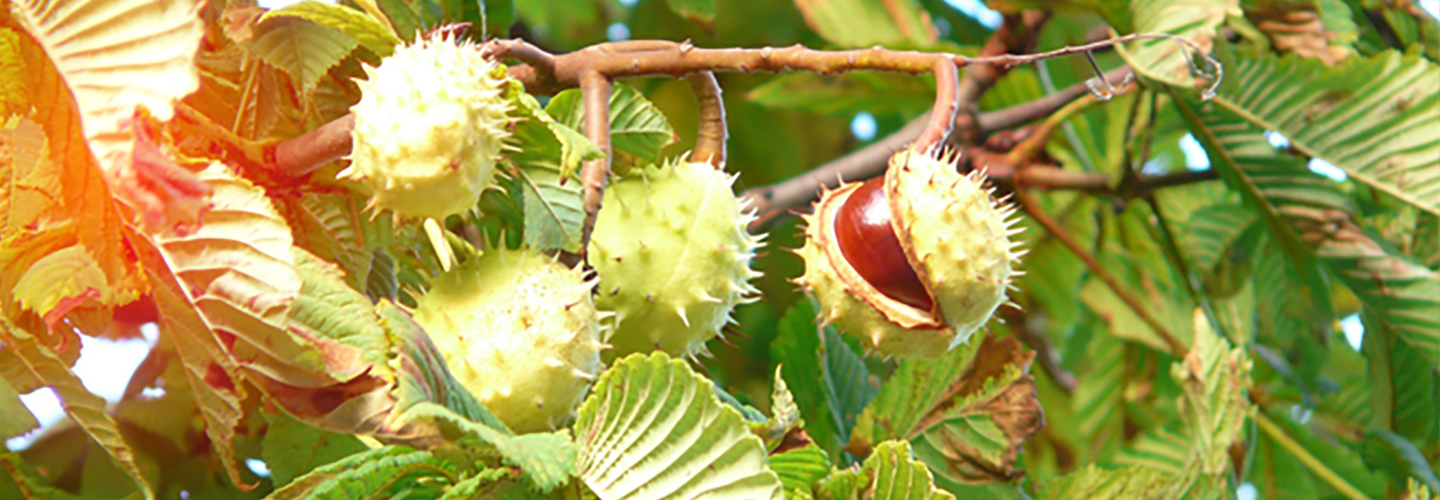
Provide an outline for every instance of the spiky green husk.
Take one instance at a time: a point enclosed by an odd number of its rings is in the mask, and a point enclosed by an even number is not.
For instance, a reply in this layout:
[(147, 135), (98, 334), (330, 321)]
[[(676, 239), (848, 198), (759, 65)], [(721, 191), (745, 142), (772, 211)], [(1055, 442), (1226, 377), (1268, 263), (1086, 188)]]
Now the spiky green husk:
[(481, 56), (474, 44), (445, 39), (422, 40), (399, 48), (378, 67), (364, 66), (368, 79), (357, 82), (363, 96), (351, 109), (355, 119), (350, 167), (339, 173), (339, 177), (360, 182), (372, 191), (371, 205), (377, 210), (390, 210), (399, 217), (440, 218), (474, 209), (483, 190), (491, 184), (503, 140), (508, 137), (511, 106), (504, 98), (503, 85), (507, 75), (505, 67)]
[[(1013, 209), (1000, 207), (983, 184), (983, 174), (959, 175), (953, 161), (907, 150), (896, 154), (891, 160), (884, 187), (892, 210), (892, 223), (910, 261), (934, 301), (936, 311), (920, 311), (843, 279), (838, 253), (824, 251), (834, 237), (826, 228), (822, 208), (807, 218), (807, 244), (797, 252), (806, 262), (806, 273), (796, 281), (816, 296), (821, 306), (821, 319), (861, 338), (867, 347), (888, 356), (933, 358), (970, 339), (1006, 300), (1006, 289), (1018, 272), (1013, 269), (1021, 254), (1010, 239)], [(839, 202), (859, 185), (854, 183), (828, 193), (816, 207)]]
[(535, 251), (494, 249), (477, 258), (473, 257), (434, 280), (428, 292), (421, 297), (414, 316), (446, 359), (451, 372), (478, 400), (516, 432), (531, 432), (551, 429), (571, 418), (601, 366), (602, 332), (601, 317), (591, 299), (592, 282), (584, 280), (579, 270), (571, 269)]
[(735, 178), (705, 163), (670, 162), (666, 167), (650, 166), (632, 171), (616, 179), (606, 191), (591, 242), (590, 261), (600, 275), (599, 307), (617, 313), (617, 328), (611, 339), (616, 356), (659, 349), (673, 355), (703, 351), (705, 342), (717, 336), (737, 304), (747, 301), (756, 291), (748, 282), (759, 275), (749, 265), (761, 240), (745, 231), (754, 216), (732, 191)]

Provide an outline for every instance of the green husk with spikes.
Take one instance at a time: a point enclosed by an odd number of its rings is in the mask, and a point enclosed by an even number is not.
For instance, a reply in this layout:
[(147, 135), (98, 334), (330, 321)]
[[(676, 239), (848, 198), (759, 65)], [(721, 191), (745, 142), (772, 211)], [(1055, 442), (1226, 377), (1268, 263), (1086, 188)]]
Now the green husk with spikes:
[(636, 169), (616, 178), (606, 192), (591, 241), (590, 260), (601, 278), (597, 305), (617, 313), (612, 355), (659, 350), (675, 355), (705, 353), (705, 342), (716, 337), (727, 323), (733, 322), (731, 314), (736, 305), (753, 300), (756, 290), (748, 281), (760, 275), (749, 267), (761, 238), (750, 235), (745, 228), (755, 218), (748, 206), (736, 197), (732, 188), (735, 178), (705, 163), (670, 162), (665, 165)]
[(471, 256), (458, 266), (434, 279), (428, 292), (421, 297), (414, 317), (444, 356), (451, 372), (479, 401), (517, 433), (551, 430), (570, 421), (601, 366), (600, 354), (606, 332), (600, 321), (609, 314), (598, 312), (590, 296), (595, 283), (584, 279), (580, 270), (570, 268), (535, 250), (490, 249), (482, 256)]
[(377, 67), (363, 66), (368, 78), (357, 81), (362, 97), (351, 109), (355, 118), (350, 166), (338, 174), (339, 178), (359, 182), (372, 192), (369, 208), (379, 211), (389, 210), (398, 218), (440, 219), (474, 209), (484, 189), (491, 187), (503, 141), (509, 135), (511, 104), (504, 95), (506, 67), (482, 56), (473, 43), (444, 37), (434, 40), (421, 39), (410, 45), (400, 47)]

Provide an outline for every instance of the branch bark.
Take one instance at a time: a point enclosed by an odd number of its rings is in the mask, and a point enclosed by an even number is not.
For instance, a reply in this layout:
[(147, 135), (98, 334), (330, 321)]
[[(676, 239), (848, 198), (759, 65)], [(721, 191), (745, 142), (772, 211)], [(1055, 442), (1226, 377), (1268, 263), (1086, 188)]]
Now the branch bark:
[(692, 162), (706, 162), (722, 170), (726, 164), (728, 132), (722, 95), (722, 90), (713, 72), (706, 71), (686, 77), (695, 94), (698, 110), (698, 127), (696, 144), (690, 158)]
[(583, 124), (586, 137), (599, 147), (603, 154), (603, 158), (583, 162), (581, 173), (585, 213), (581, 236), (580, 256), (588, 259), (588, 246), (598, 214), (600, 210), (611, 167), (611, 137), (609, 123), (609, 100), (613, 85), (611, 80), (598, 72), (584, 74), (581, 83), (583, 106), (585, 115)]
[[(932, 115), (926, 114), (912, 121), (900, 130), (866, 147), (790, 179), (773, 185), (756, 187), (746, 191), (742, 196), (751, 199), (760, 217), (751, 226), (753, 231), (769, 227), (790, 209), (813, 202), (822, 189), (832, 189), (843, 182), (867, 179), (882, 174), (890, 156), (920, 135)], [(1046, 97), (1001, 110), (980, 114), (972, 120), (960, 119), (954, 135), (958, 137), (973, 135), (980, 137), (1050, 115), (1074, 100), (1089, 94), (1088, 86), (1077, 84)], [(1067, 173), (1051, 177), (1049, 183), (1037, 183), (1035, 187), (1058, 189), (1082, 189), (1100, 192), (1107, 180), (1102, 174)], [(1122, 67), (1105, 73), (1105, 80), (1118, 83), (1130, 77), (1130, 68)], [(1013, 171), (993, 169), (989, 172), (991, 179), (1006, 182)]]

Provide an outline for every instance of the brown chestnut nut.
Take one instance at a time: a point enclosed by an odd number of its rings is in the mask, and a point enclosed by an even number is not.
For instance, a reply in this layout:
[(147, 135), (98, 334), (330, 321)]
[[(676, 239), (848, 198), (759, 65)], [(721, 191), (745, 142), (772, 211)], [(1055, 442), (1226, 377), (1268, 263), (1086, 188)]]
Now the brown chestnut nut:
[(862, 183), (847, 184), (825, 194), (807, 219), (806, 245), (797, 251), (806, 261), (806, 273), (796, 280), (819, 301), (823, 320), (861, 338), (867, 347), (888, 356), (937, 357), (970, 338), (1006, 300), (1006, 290), (1017, 273), (1013, 268), (1022, 253), (1011, 240), (1014, 208), (998, 206), (983, 183), (983, 174), (959, 175), (954, 160), (908, 150), (892, 156), (885, 176)]

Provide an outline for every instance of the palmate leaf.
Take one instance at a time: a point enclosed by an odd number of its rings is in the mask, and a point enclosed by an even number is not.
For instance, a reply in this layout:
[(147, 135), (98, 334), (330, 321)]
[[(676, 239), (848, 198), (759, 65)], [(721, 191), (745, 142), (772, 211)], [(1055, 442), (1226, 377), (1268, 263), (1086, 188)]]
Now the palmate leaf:
[(580, 250), (582, 228), (585, 215), (583, 200), (582, 183), (573, 179), (561, 179), (558, 172), (543, 168), (523, 168), (518, 171), (517, 181), (521, 194), (524, 219), (524, 240), (527, 246), (540, 249), (557, 249), (573, 252)]
[(1106, 498), (1111, 499), (1157, 499), (1164, 498), (1165, 480), (1161, 473), (1144, 467), (1130, 467), (1118, 469), (1105, 469), (1092, 464), (1085, 468), (1058, 478), (1046, 484), (1038, 498), (1044, 500), (1074, 500)]
[[(9, 498), (23, 498), (27, 500), (78, 500), (79, 497), (65, 491), (49, 486), (45, 478), (33, 469), (16, 453), (8, 451), (0, 451), (0, 468), (8, 472), (8, 477), (13, 480), (14, 485), (6, 484), (6, 481), (0, 480), (0, 495)], [(14, 491), (10, 490), (7, 486), (14, 486)]]
[[(612, 168), (616, 173), (622, 173), (631, 168), (659, 162), (661, 150), (676, 140), (676, 135), (665, 116), (655, 105), (636, 89), (627, 85), (616, 83), (609, 100), (609, 112), (613, 157)], [(546, 111), (560, 123), (576, 131), (583, 131), (584, 111), (580, 89), (572, 89), (557, 94), (546, 106)]]
[[(183, 169), (137, 157), (137, 130), (132, 121), (140, 108), (162, 121), (171, 119), (175, 103), (198, 88), (199, 80), (194, 60), (205, 28), (197, 15), (201, 3), (191, 0), (19, 0), (9, 3), (12, 16), (42, 47), (64, 84), (32, 82), (32, 89), (63, 94), (68, 87), (79, 113), (84, 140), (114, 191), (153, 219), (167, 218), (192, 219), (200, 206), (188, 203), (168, 202), (166, 198), (178, 194), (167, 187), (194, 183)], [(46, 126), (53, 142), (69, 138)], [(28, 72), (33, 74), (49, 70), (33, 65)]]
[(1118, 444), (1123, 436), (1123, 412), (1126, 384), (1125, 341), (1111, 334), (1104, 322), (1090, 315), (1091, 319), (1082, 324), (1081, 328), (1091, 329), (1091, 337), (1086, 346), (1084, 355), (1075, 368), (1079, 381), (1070, 399), (1080, 437), (1094, 453), (1093, 457), (1103, 457)]
[(562, 177), (569, 177), (579, 170), (581, 162), (602, 158), (603, 154), (598, 147), (577, 130), (559, 121), (541, 107), (537, 100), (525, 92), (519, 82), (512, 82), (506, 97), (516, 105), (514, 115), (518, 120), (513, 134), (506, 142), (516, 151), (509, 156), (509, 162), (521, 168), (546, 168), (559, 172)]
[(393, 498), (428, 493), (433, 497), (439, 494), (435, 478), (453, 479), (458, 467), (448, 460), (437, 457), (429, 452), (412, 450), (408, 448), (392, 446), (376, 449), (353, 455), (319, 468), (293, 481), (266, 497), (267, 500), (350, 500), (358, 498)]
[(352, 195), (348, 190), (335, 190), (323, 191), (315, 189), (298, 196), (280, 196), (272, 198), (276, 203), (276, 208), (291, 225), (294, 244), (339, 267), (344, 273), (345, 280), (352, 288), (364, 289), (369, 276), (376, 245), (369, 236), (373, 232), (379, 232), (375, 223), (385, 224), (382, 218), (371, 219), (364, 211), (365, 200)]
[(1388, 246), (1377, 243), (1356, 225), (1350, 204), (1332, 183), (1307, 170), (1300, 159), (1284, 155), (1268, 143), (1262, 129), (1218, 103), (1197, 104), (1179, 97), (1175, 101), (1225, 182), (1240, 193), (1249, 207), (1259, 211), (1271, 234), (1288, 256), (1302, 269), (1317, 261), (1351, 290), (1378, 320), (1394, 328), (1398, 336), (1419, 350), (1432, 365), (1440, 364), (1440, 317), (1433, 312), (1440, 309), (1440, 274), (1389, 252)]
[(1183, 390), (1183, 396), (1177, 403), (1183, 421), (1188, 432), (1190, 457), (1188, 469), (1209, 476), (1229, 474), (1230, 466), (1229, 446), (1244, 439), (1243, 433), (1251, 408), (1247, 395), (1250, 385), (1251, 362), (1241, 348), (1235, 348), (1224, 338), (1218, 335), (1210, 328), (1203, 314), (1197, 311), (1195, 315), (1196, 330), (1194, 343), (1182, 361), (1171, 366), (1171, 376)]
[[(1374, 498), (1385, 498), (1386, 482), (1384, 476), (1369, 470), (1358, 454), (1346, 446), (1334, 443), (1318, 436), (1308, 428), (1296, 422), (1289, 416), (1273, 410), (1257, 412), (1255, 419), (1259, 433), (1268, 441), (1275, 451), (1287, 454), (1302, 464), (1310, 474), (1305, 476), (1318, 489), (1326, 494), (1332, 491), (1343, 491)], [(1285, 476), (1272, 478), (1262, 477), (1256, 478), (1261, 481), (1278, 480), (1283, 488), (1284, 482), (1295, 480)]]
[(786, 451), (769, 457), (769, 466), (776, 474), (787, 492), (799, 489), (808, 493), (814, 483), (823, 478), (830, 472), (832, 466), (827, 454), (812, 443), (807, 446)]
[(39, 426), (34, 416), (19, 398), (19, 394), (8, 380), (0, 376), (0, 439), (8, 440), (14, 437), (22, 435)]
[(165, 265), (179, 281), (185, 293), (211, 329), (227, 340), (229, 353), (244, 365), (274, 380), (298, 387), (321, 387), (349, 378), (359, 368), (342, 366), (337, 374), (331, 372), (319, 350), (313, 348), (310, 342), (287, 330), (286, 323), (291, 304), (300, 294), (302, 279), (295, 269), (290, 226), (275, 210), (262, 189), (238, 177), (222, 164), (216, 163), (198, 174), (200, 179), (213, 190), (212, 208), (203, 216), (199, 230), (184, 236), (173, 234), (147, 234), (160, 251)]
[(150, 240), (127, 230), (127, 239), (139, 262), (152, 283), (151, 291), (160, 319), (157, 325), (161, 334), (171, 342), (184, 368), (184, 373), (205, 424), (205, 431), (233, 484), (243, 484), (233, 447), (236, 427), (245, 415), (242, 403), (246, 396), (245, 385), (238, 381), (238, 366), (222, 346), (188, 298), (184, 288), (166, 264), (157, 247)]
[[(1126, 33), (1167, 33), (1191, 41), (1207, 54), (1213, 44), (1217, 29), (1224, 23), (1226, 15), (1241, 15), (1239, 0), (1140, 0), (1131, 2), (1106, 2), (1101, 12), (1111, 24)], [(1187, 53), (1191, 50), (1172, 40), (1160, 38), (1137, 41), (1120, 47), (1119, 52), (1135, 70), (1144, 76), (1171, 84), (1189, 87), (1210, 83), (1195, 77), (1191, 60), (1201, 56)], [(1205, 64), (1196, 60), (1195, 64)]]
[(822, 498), (844, 499), (859, 498), (872, 498), (876, 500), (908, 500), (955, 499), (953, 494), (935, 487), (934, 478), (925, 463), (917, 460), (911, 455), (909, 443), (902, 441), (886, 441), (879, 444), (858, 470), (838, 471), (821, 480), (818, 486)]
[(777, 336), (770, 348), (774, 359), (784, 367), (782, 375), (794, 392), (795, 401), (805, 422), (805, 431), (821, 449), (838, 460), (843, 446), (847, 443), (857, 418), (878, 391), (870, 380), (870, 373), (864, 362), (843, 340), (833, 325), (817, 327), (815, 306), (810, 300), (798, 301), (781, 319)]
[(1371, 469), (1389, 475), (1393, 491), (1401, 490), (1409, 479), (1417, 480), (1429, 487), (1440, 489), (1440, 480), (1416, 444), (1390, 431), (1381, 429), (1368, 431), (1364, 437), (1360, 452), (1363, 460)]
[(30, 311), (42, 317), (54, 334), (70, 328), (58, 328), (61, 320), (75, 312), (90, 310), (105, 316), (109, 307), (133, 301), (143, 290), (144, 283), (125, 254), (116, 204), (86, 144), (70, 96), (61, 77), (29, 36), (0, 27), (0, 59), (22, 71), (26, 94), (15, 96), (26, 115), (0, 118), (0, 146), (10, 151), (10, 159), (0, 170), (0, 232), (3, 243), (0, 259), (0, 286), (11, 292), (0, 300), (0, 309), (15, 319)]
[(0, 338), (8, 350), (13, 351), (40, 382), (52, 388), (60, 399), (65, 412), (90, 436), (129, 477), (146, 500), (155, 498), (155, 493), (146, 476), (137, 463), (134, 451), (121, 434), (115, 420), (106, 410), (106, 403), (104, 399), (88, 391), (79, 379), (54, 352), (31, 333), (17, 328), (8, 318), (0, 314)]
[(844, 48), (867, 47), (877, 45), (923, 48), (936, 44), (938, 34), (927, 12), (921, 8), (915, 0), (903, 0), (881, 3), (859, 0), (796, 0), (796, 5), (804, 15), (807, 24), (826, 41)]
[(299, 17), (342, 32), (356, 39), (361, 46), (382, 57), (388, 57), (401, 41), (390, 29), (366, 12), (336, 4), (317, 1), (304, 1), (275, 10), (269, 11), (259, 19), (262, 27), (267, 19), (286, 17)]
[(568, 431), (515, 435), (502, 426), (489, 425), (467, 418), (448, 408), (426, 401), (410, 407), (397, 420), (403, 423), (427, 423), (439, 426), (447, 436), (460, 436), (454, 441), (464, 447), (476, 447), (493, 448), (507, 464), (518, 468), (533, 487), (542, 492), (549, 492), (565, 484), (576, 472), (576, 445), (571, 439)]
[(1222, 57), (1227, 76), (1213, 104), (1262, 129), (1275, 131), (1288, 138), (1292, 147), (1308, 156), (1324, 159), (1347, 173), (1352, 178), (1430, 212), (1440, 214), (1440, 134), (1434, 134), (1435, 123), (1440, 123), (1440, 95), (1435, 92), (1434, 82), (1440, 79), (1440, 65), (1415, 55), (1405, 56), (1395, 52), (1386, 52), (1370, 58), (1353, 57), (1336, 66), (1328, 67), (1317, 60), (1297, 57)]
[(261, 446), (261, 456), (271, 473), (272, 480), (276, 487), (284, 487), (296, 478), (322, 466), (368, 450), (366, 446), (353, 436), (317, 429), (284, 415), (264, 413), (267, 426)]
[(1389, 326), (1373, 317), (1369, 311), (1362, 311), (1361, 319), (1367, 329), (1361, 347), (1367, 361), (1368, 399), (1372, 416), (1371, 424), (1374, 428), (1393, 432), (1423, 446), (1440, 440), (1440, 377), (1434, 368), (1416, 348), (1401, 340)]
[(871, 443), (888, 440), (909, 440), (917, 457), (939, 476), (957, 483), (973, 483), (1015, 479), (1019, 474), (1015, 462), (1021, 446), (1044, 426), (1044, 418), (1033, 377), (1025, 373), (1034, 354), (1025, 350), (1015, 337), (986, 336), (984, 340), (956, 347), (950, 355), (934, 360), (905, 360), (860, 417), (847, 450), (867, 450)]
[(748, 430), (739, 412), (719, 401), (706, 378), (694, 373), (684, 362), (658, 352), (648, 356), (637, 354), (622, 358), (603, 374), (582, 406), (574, 430), (580, 447), (579, 476), (600, 499), (672, 499), (705, 498), (728, 499), (782, 498), (782, 483), (768, 467), (763, 441)]
[(245, 45), (248, 49), (268, 63), (288, 74), (297, 85), (302, 93), (308, 93), (314, 90), (321, 77), (329, 70), (337, 65), (359, 45), (359, 40), (347, 32), (315, 22), (303, 17), (266, 17), (254, 26), (254, 37)]
[(1184, 253), (1194, 261), (1193, 271), (1200, 274), (1207, 286), (1206, 291), (1213, 296), (1224, 297), (1234, 293), (1249, 277), (1251, 257), (1247, 243), (1254, 243), (1243, 238), (1256, 219), (1255, 213), (1239, 203), (1221, 203), (1201, 208), (1192, 213), (1187, 222), (1183, 242)]

